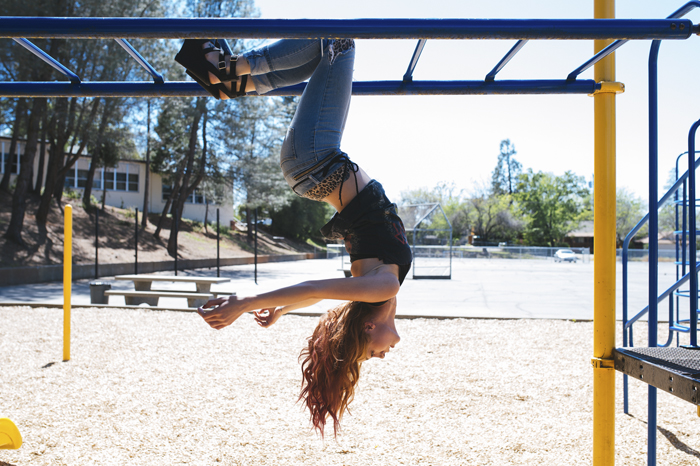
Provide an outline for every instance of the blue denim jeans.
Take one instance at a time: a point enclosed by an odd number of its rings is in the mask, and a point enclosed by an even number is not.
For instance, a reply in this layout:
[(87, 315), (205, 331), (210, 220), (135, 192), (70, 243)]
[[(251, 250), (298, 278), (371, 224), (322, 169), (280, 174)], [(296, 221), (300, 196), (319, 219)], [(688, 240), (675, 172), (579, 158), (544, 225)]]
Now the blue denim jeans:
[(347, 155), (340, 150), (340, 144), (349, 108), (352, 88), (352, 77), (355, 52), (354, 46), (340, 54), (333, 55), (330, 49), (333, 45), (333, 40), (282, 40), (244, 54), (251, 67), (251, 77), (259, 94), (263, 94), (278, 88), (309, 81), (298, 103), (297, 109), (282, 145), (280, 163), (284, 177), (296, 194), (302, 196), (348, 160)]

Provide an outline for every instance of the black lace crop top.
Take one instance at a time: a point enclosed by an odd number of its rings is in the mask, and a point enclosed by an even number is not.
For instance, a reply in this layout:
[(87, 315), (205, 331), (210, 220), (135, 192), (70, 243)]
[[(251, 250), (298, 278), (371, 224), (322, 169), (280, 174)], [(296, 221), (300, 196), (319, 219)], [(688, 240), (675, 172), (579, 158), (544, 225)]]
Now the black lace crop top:
[(397, 264), (399, 268), (399, 280), (402, 284), (410, 268), (412, 261), (411, 249), (406, 237), (404, 225), (397, 213), (396, 205), (390, 202), (379, 182), (372, 180), (342, 211), (335, 214), (332, 218), (321, 230), (322, 235), (329, 239), (343, 239), (352, 262), (366, 258), (377, 258), (388, 264)]

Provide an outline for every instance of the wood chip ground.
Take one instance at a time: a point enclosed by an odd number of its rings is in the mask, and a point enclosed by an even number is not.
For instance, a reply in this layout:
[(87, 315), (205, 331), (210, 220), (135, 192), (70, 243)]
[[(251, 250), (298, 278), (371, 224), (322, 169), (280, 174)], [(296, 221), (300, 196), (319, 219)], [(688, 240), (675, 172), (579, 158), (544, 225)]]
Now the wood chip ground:
[[(416, 465), (592, 465), (592, 357), (593, 323), (547, 320), (401, 320), (396, 323), (403, 340), (386, 358), (365, 363), (356, 396), (339, 437), (322, 440), (310, 429), (307, 415), (296, 402), (301, 378), (297, 357), (317, 318), (286, 316), (270, 329), (258, 328), (249, 315), (222, 331), (211, 330), (195, 313), (113, 309), (73, 309), (71, 361), (62, 363), (62, 309), (0, 307), (0, 417), (10, 417), (19, 427), (25, 442), (20, 450), (0, 450), (0, 465)], [(659, 392), (658, 464), (700, 465), (700, 422), (694, 406)], [(630, 416), (622, 413), (622, 377), (618, 372), (616, 403), (616, 465), (646, 465), (646, 385), (631, 380)], [(643, 325), (636, 328), (636, 335), (647, 334)]]

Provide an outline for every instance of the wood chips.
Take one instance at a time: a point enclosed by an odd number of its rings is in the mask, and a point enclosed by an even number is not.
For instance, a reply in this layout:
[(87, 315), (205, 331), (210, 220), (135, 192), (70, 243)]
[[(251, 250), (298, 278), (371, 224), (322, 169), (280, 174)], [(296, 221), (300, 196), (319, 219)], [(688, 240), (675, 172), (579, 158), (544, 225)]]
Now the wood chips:
[[(592, 464), (592, 358), (593, 323), (546, 320), (401, 320), (396, 323), (403, 340), (385, 359), (365, 362), (356, 396), (337, 441), (330, 432), (324, 441), (310, 429), (307, 413), (296, 403), (301, 379), (298, 355), (318, 318), (286, 316), (268, 330), (257, 327), (249, 314), (221, 332), (210, 329), (196, 313), (114, 309), (73, 309), (71, 362), (62, 362), (62, 309), (0, 307), (0, 417), (10, 417), (21, 431), (25, 444), (18, 450), (0, 450), (0, 465), (371, 465), (475, 465)], [(700, 464), (700, 422), (694, 406), (659, 391), (658, 464), (693, 465)], [(617, 373), (616, 465), (646, 465), (646, 385), (631, 380), (630, 416), (622, 413), (622, 376)], [(647, 334), (643, 325), (634, 328), (637, 335)]]

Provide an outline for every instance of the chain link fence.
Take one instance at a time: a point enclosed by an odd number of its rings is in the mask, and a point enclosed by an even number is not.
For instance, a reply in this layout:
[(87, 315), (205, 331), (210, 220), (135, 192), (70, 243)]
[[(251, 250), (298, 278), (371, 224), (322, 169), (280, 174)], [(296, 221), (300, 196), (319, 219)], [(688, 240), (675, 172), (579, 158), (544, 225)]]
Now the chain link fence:
[[(649, 256), (649, 251), (646, 249), (628, 249), (628, 259), (631, 261), (635, 261), (648, 262)], [(670, 262), (676, 260), (676, 253), (675, 249), (659, 249), (658, 253), (659, 261)], [(618, 248), (617, 253), (617, 260), (622, 260), (622, 250)], [(688, 252), (686, 252), (686, 260), (688, 260)]]
[[(487, 246), (482, 247), (452, 246), (452, 260), (463, 259), (502, 259), (557, 260), (556, 251), (568, 249), (574, 253), (575, 260), (584, 263), (590, 262), (591, 255), (589, 248), (561, 248), (514, 246)], [(450, 246), (417, 246), (413, 249), (414, 261), (422, 263), (436, 262), (430, 266), (441, 267), (442, 263), (450, 259)], [(348, 271), (350, 267), (350, 260), (343, 244), (327, 244), (327, 258), (339, 258), (341, 267)]]

